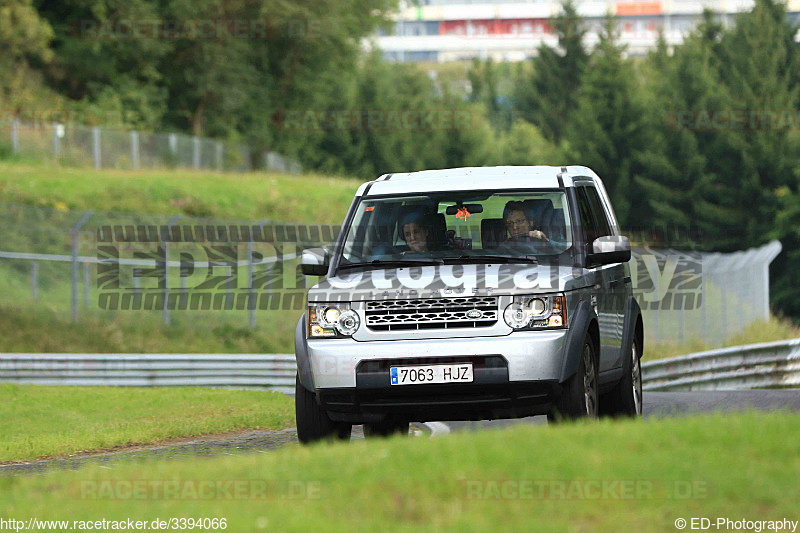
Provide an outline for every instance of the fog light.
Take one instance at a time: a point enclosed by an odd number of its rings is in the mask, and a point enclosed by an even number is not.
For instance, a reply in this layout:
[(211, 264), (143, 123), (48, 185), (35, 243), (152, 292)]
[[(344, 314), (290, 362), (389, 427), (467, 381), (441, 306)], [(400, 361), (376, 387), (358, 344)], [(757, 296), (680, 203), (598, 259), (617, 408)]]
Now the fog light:
[(520, 329), (527, 326), (529, 324), (531, 317), (529, 312), (519, 303), (513, 303), (507, 307), (504, 312), (504, 320), (509, 326), (515, 329)]
[(340, 334), (348, 336), (352, 335), (358, 328), (360, 321), (358, 316), (353, 310), (347, 310), (339, 316), (335, 327)]

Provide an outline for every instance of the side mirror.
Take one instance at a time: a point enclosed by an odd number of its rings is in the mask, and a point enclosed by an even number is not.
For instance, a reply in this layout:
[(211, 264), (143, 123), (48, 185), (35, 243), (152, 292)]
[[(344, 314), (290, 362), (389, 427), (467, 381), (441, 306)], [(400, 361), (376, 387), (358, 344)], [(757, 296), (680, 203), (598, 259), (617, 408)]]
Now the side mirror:
[(592, 266), (628, 262), (631, 258), (631, 251), (629, 239), (624, 236), (603, 236), (594, 240), (592, 244), (592, 253), (587, 254), (587, 266)]
[(327, 248), (310, 248), (303, 251), (301, 255), (301, 271), (304, 275), (323, 276), (327, 274), (330, 263), (329, 254)]

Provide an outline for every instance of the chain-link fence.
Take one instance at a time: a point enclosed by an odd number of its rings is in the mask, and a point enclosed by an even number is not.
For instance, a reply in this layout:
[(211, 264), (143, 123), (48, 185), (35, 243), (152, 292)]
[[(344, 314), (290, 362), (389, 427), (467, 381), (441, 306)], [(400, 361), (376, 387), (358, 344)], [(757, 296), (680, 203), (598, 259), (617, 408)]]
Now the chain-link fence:
[[(77, 317), (81, 312), (121, 309), (155, 312), (169, 325), (172, 312), (193, 313), (204, 311), (220, 313), (256, 327), (256, 313), (263, 310), (290, 310), (298, 314), (303, 306), (307, 280), (299, 273), (297, 255), (305, 247), (332, 242), (339, 228), (329, 227), (311, 237), (303, 236), (303, 226), (266, 220), (242, 221), (171, 215), (145, 215), (121, 213), (79, 212), (7, 203), (0, 205), (0, 217), (5, 233), (0, 250), (0, 303), (12, 304), (46, 302), (49, 307)], [(699, 339), (710, 345), (718, 345), (750, 323), (769, 319), (769, 264), (781, 252), (781, 243), (774, 241), (758, 248), (730, 254), (691, 252), (635, 246), (630, 266), (633, 289), (644, 316), (647, 343), (666, 344)], [(194, 242), (180, 242), (171, 235), (177, 230), (184, 241), (187, 235), (193, 235)], [(122, 293), (118, 300), (112, 300), (116, 288)]]
[[(0, 302), (9, 305), (41, 304), (75, 319), (82, 313), (101, 314), (105, 311), (136, 310), (160, 315), (168, 326), (175, 310), (205, 314), (222, 312), (226, 318), (255, 326), (255, 311), (289, 311), (295, 315), (302, 307), (301, 301), (306, 289), (305, 282), (298, 269), (298, 243), (287, 240), (279, 243), (253, 242), (244, 229), (241, 235), (227, 234), (228, 228), (265, 227), (270, 221), (237, 221), (178, 215), (141, 215), (133, 213), (83, 212), (0, 202), (0, 219), (5, 233), (0, 251)], [(197, 242), (175, 242), (169, 232), (181, 229), (198, 232)], [(134, 295), (137, 302), (132, 306), (111, 299)], [(199, 294), (204, 299), (196, 306), (188, 300)], [(248, 297), (258, 305), (249, 304)]]
[(757, 321), (769, 320), (769, 265), (781, 251), (781, 242), (773, 241), (759, 247), (728, 254), (692, 252), (635, 247), (630, 265), (633, 287), (643, 313), (646, 339), (654, 344), (679, 343), (698, 338), (710, 345), (720, 345), (730, 336), (740, 332), (744, 327)]
[[(247, 171), (253, 169), (253, 156), (249, 147), (207, 138), (173, 133), (144, 132), (39, 122), (26, 122), (14, 118), (0, 124), (0, 145), (6, 146), (13, 155), (45, 157), (70, 166), (92, 166), (97, 169), (108, 168), (128, 170), (177, 167), (221, 171)], [(299, 163), (276, 153), (268, 152), (258, 164), (266, 170), (283, 172), (300, 173), (302, 169)]]

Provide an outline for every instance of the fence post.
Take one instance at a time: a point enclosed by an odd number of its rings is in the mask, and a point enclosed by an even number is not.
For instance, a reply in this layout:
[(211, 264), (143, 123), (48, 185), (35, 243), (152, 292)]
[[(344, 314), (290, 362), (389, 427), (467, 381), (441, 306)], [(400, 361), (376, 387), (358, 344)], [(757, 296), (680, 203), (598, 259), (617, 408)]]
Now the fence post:
[(193, 166), (194, 169), (200, 169), (201, 149), (200, 140), (197, 136), (193, 136), (193, 152), (192, 156)]
[(707, 344), (708, 340), (707, 317), (707, 312), (706, 308), (707, 296), (706, 286), (708, 282), (709, 276), (707, 268), (708, 268), (707, 256), (703, 256), (702, 262), (701, 279), (701, 299), (700, 303), (701, 309), (701, 334), (703, 339)]
[(131, 159), (133, 171), (139, 169), (139, 136), (138, 131), (130, 131), (131, 145)]
[(755, 263), (749, 267), (750, 274), (747, 279), (750, 297), (749, 305), (752, 321), (756, 321), (760, 318), (759, 307), (760, 302), (759, 299), (759, 292), (757, 289), (758, 281), (761, 271), (759, 263), (753, 262)]
[(92, 128), (93, 144), (93, 153), (94, 165), (95, 169), (101, 169), (101, 156), (100, 133), (100, 128), (96, 126)]
[(215, 146), (216, 152), (216, 166), (217, 170), (222, 171), (223, 169), (223, 144), (221, 141), (217, 141)]
[(173, 226), (180, 217), (180, 215), (174, 215), (169, 221), (162, 235), (162, 245), (164, 252), (164, 291), (163, 314), (163, 318), (165, 325), (170, 326), (170, 315), (168, 302), (169, 296), (169, 266), (168, 241), (167, 237), (171, 227)]
[(58, 134), (59, 130), (58, 123), (54, 122), (51, 124), (52, 130), (52, 140), (53, 152), (54, 158), (58, 159), (60, 152), (60, 140)]
[[(682, 342), (684, 341), (684, 311), (686, 307), (686, 298), (685, 294), (681, 294), (681, 298), (680, 301), (681, 307), (678, 311), (679, 315), (679, 341)], [(674, 306), (677, 299), (677, 292), (673, 294), (673, 304)]]
[(727, 302), (726, 287), (727, 283), (724, 281), (719, 285), (721, 292), (721, 309), (722, 331), (722, 336), (721, 341), (723, 344), (727, 337)]
[[(653, 279), (653, 282), (656, 298), (653, 316), (653, 340), (654, 344), (658, 344), (660, 336), (659, 325), (659, 313), (661, 305), (660, 293), (659, 286), (659, 281), (660, 275), (657, 274)], [(657, 267), (659, 262), (656, 262)], [(660, 267), (657, 271), (660, 272)]]
[(32, 261), (32, 268), (31, 272), (32, 278), (32, 295), (34, 301), (38, 301), (38, 275), (39, 265), (37, 261)]
[(11, 138), (12, 152), (14, 156), (18, 155), (19, 149), (19, 120), (16, 116), (12, 118), (11, 131)]
[[(248, 305), (249, 323), (251, 328), (255, 329), (256, 325), (255, 316), (255, 311), (257, 304), (254, 282), (254, 264), (253, 257), (254, 247), (253, 243), (257, 237), (253, 234), (248, 244)], [(269, 220), (263, 220), (258, 226), (259, 233), (261, 232), (264, 226), (270, 222)]]
[(761, 295), (758, 308), (758, 316), (763, 320), (769, 320), (770, 313), (769, 304), (769, 267), (775, 256), (771, 256), (760, 265), (759, 264), (760, 275), (757, 279), (759, 280), (760, 288), (759, 293)]
[(242, 157), (245, 172), (251, 170), (252, 163), (250, 157), (250, 152), (248, 147), (244, 146), (239, 146), (239, 150)]
[(255, 303), (254, 301), (255, 293), (253, 285), (254, 270), (253, 257), (253, 235), (247, 244), (248, 270), (248, 306), (249, 324), (251, 329), (255, 329)]
[(181, 305), (180, 303), (181, 308), (189, 309), (187, 285), (187, 281), (186, 276), (183, 275), (183, 270), (181, 267), (180, 274), (180, 297)]
[(80, 229), (87, 221), (94, 211), (86, 211), (71, 230), (71, 299), (72, 317), (73, 321), (77, 320), (78, 314), (78, 238)]
[[(177, 135), (171, 132), (168, 136), (168, 144), (169, 152), (172, 158), (171, 166), (180, 166), (177, 153)], [(166, 161), (162, 161), (162, 163), (167, 163)]]
[(83, 269), (84, 277), (83, 275), (84, 295), (84, 305), (87, 309), (90, 304), (90, 263), (85, 261), (83, 265)]
[(132, 305), (134, 309), (140, 309), (141, 302), (140, 279), (139, 281), (140, 273), (140, 268), (135, 266), (132, 270), (132, 283), (134, 290), (133, 302)]

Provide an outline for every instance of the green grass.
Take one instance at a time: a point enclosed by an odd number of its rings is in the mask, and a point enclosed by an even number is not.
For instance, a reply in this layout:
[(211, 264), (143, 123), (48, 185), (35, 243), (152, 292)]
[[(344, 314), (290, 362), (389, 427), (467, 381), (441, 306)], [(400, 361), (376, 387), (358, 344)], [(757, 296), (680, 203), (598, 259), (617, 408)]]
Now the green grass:
[(0, 461), (31, 459), (43, 456), (61, 456), (81, 451), (115, 447), (133, 443), (147, 443), (185, 436), (226, 432), (249, 428), (280, 429), (294, 425), (293, 401), (283, 394), (264, 391), (215, 390), (204, 388), (150, 388), (70, 387), (0, 384), (0, 441)]
[(340, 224), (359, 184), (376, 176), (365, 176), (360, 180), (312, 175), (294, 175), (262, 172), (244, 173), (226, 173), (185, 170), (153, 170), (125, 171), (62, 167), (51, 164), (29, 164), (0, 161), (0, 200), (55, 208), (61, 210), (93, 210), (107, 212), (166, 214), (183, 214), (189, 216), (206, 216), (224, 219), (262, 221), (266, 219), (278, 221), (331, 224)]
[[(760, 321), (752, 323), (736, 334), (725, 340), (724, 347), (800, 338), (800, 329), (789, 320), (775, 317), (771, 317), (769, 321)], [(716, 348), (698, 339), (694, 339), (683, 343), (650, 344), (646, 343), (644, 355), (646, 361), (699, 352)]]
[[(352, 531), (357, 530), (430, 531), (673, 531), (676, 518), (700, 517), (763, 520), (786, 518), (797, 520), (800, 462), (796, 444), (800, 438), (800, 414), (754, 414), (571, 425), (552, 427), (522, 425), (499, 431), (459, 434), (433, 440), (400, 438), (309, 447), (291, 446), (269, 454), (114, 466), (112, 471), (90, 466), (75, 472), (58, 472), (43, 476), (0, 479), (3, 496), (0, 507), (5, 517), (71, 520), (185, 518), (226, 518), (230, 531)], [(210, 481), (221, 487), (230, 480), (244, 487), (238, 500), (222, 492), (221, 497), (201, 498), (182, 491)], [(166, 482), (180, 488), (179, 499), (161, 494)], [(131, 496), (132, 485), (157, 487)], [(267, 486), (263, 494), (249, 487)], [(607, 486), (606, 498), (596, 487)], [(635, 488), (624, 493), (622, 486)]]

